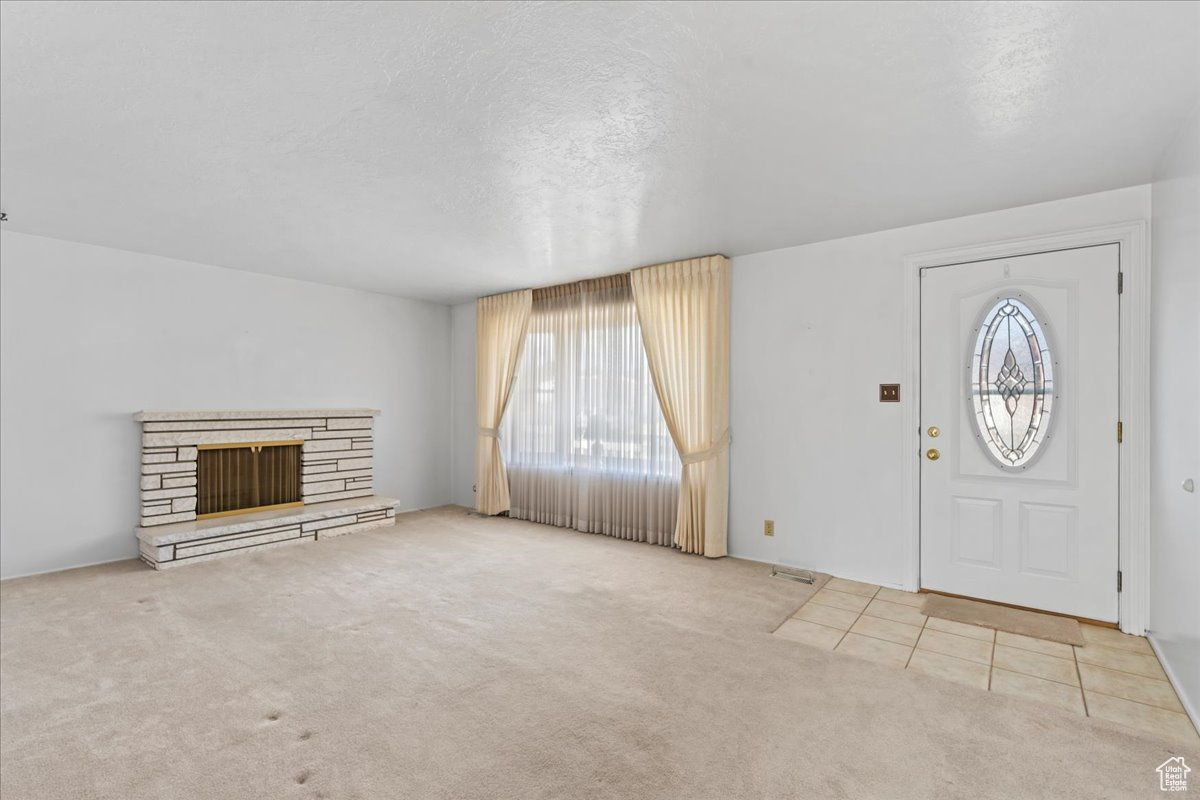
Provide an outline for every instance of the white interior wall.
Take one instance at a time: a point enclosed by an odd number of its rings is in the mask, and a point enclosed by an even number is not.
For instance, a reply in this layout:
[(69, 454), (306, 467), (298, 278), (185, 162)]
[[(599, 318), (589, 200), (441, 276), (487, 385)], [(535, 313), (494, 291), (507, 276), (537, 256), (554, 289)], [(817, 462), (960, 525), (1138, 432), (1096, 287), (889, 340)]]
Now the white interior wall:
[[(5, 576), (132, 556), (136, 507), (136, 460), (137, 430), (129, 415), (138, 408), (256, 407), (366, 405), (382, 407), (377, 491), (398, 497), (405, 509), (449, 501), (473, 506), (474, 416), (474, 305), (440, 306), (5, 232), (2, 239), (3, 495), (0, 504)], [(902, 582), (901, 482), (897, 467), (901, 405), (877, 403), (877, 383), (901, 380), (903, 257), (918, 252), (1149, 217), (1149, 185), (734, 258), (731, 547), (733, 555), (818, 569), (890, 585)], [(237, 337), (213, 345), (202, 337), (212, 311), (238, 325)], [(47, 479), (67, 460), (67, 483), (83, 496), (75, 511), (59, 511), (62, 486)], [(76, 453), (118, 452), (117, 469), (97, 472)], [(762, 519), (776, 520), (776, 536), (762, 536)], [(170, 356), (182, 348), (197, 355), (187, 363)]]
[(439, 305), (9, 232), (0, 233), (0, 522), (0, 573), (7, 577), (137, 556), (133, 530), (138, 520), (140, 427), (131, 416), (138, 409), (377, 407), (376, 492), (399, 499), (402, 510), (435, 505), (448, 501), (450, 421), (448, 403), (450, 348), (449, 308)]
[(474, 485), (474, 465), (477, 419), (475, 414), (475, 304), (473, 301), (451, 307), (452, 398), (451, 479), (450, 495), (454, 503), (472, 508), (475, 504)]
[[(1141, 186), (735, 258), (732, 319), (732, 422), (730, 551), (738, 556), (808, 568), (885, 585), (901, 586), (905, 573), (904, 540), (910, 534), (904, 516), (900, 457), (903, 441), (902, 404), (910, 401), (912, 387), (901, 385), (901, 404), (878, 402), (878, 384), (903, 382), (905, 302), (903, 259), (910, 254), (1057, 232), (1149, 217), (1149, 186)], [(764, 518), (775, 519), (775, 537), (767, 538), (762, 532)]]
[[(900, 462), (902, 405), (878, 403), (878, 383), (902, 382), (904, 297), (903, 258), (914, 253), (1056, 232), (1150, 217), (1150, 186), (1139, 186), (1064, 200), (733, 258), (730, 551), (734, 556), (809, 568), (896, 587), (904, 581), (904, 527)], [(473, 407), (474, 348), (456, 347), (453, 384), (461, 395), (456, 402), (454, 449), (456, 503), (470, 499), (474, 420), (465, 409)], [(473, 305), (455, 307), (455, 331), (473, 326)], [(763, 519), (775, 520), (775, 537), (763, 536)], [(907, 402), (909, 387), (902, 387), (902, 402)]]
[(1194, 112), (1160, 162), (1152, 191), (1151, 443), (1150, 637), (1193, 718), (1200, 724), (1200, 558), (1200, 493), (1183, 491), (1182, 484), (1187, 477), (1200, 484), (1200, 198), (1200, 109)]

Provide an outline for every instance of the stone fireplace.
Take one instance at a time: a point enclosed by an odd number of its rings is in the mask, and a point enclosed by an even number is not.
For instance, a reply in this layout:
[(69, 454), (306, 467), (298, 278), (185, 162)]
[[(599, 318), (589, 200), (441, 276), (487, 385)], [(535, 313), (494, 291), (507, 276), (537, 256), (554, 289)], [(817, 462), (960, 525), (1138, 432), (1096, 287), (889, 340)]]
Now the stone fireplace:
[(141, 522), (137, 530), (142, 559), (157, 569), (263, 547), (302, 542), (394, 523), (396, 501), (373, 495), (374, 417), (380, 412), (372, 409), (140, 412), (134, 418), (142, 423)]

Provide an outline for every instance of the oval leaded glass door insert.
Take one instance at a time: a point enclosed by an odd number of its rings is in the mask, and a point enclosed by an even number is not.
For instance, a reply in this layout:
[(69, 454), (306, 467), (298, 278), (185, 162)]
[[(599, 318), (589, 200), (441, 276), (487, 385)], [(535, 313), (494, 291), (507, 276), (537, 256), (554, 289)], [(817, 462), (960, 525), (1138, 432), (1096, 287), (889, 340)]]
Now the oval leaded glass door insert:
[(1027, 300), (1019, 293), (1013, 296), (1001, 295), (989, 301), (978, 327), (972, 355), (969, 392), (978, 439), (992, 461), (1003, 469), (1024, 470), (1032, 462), (1048, 435), (1054, 397), (1054, 379), (1053, 356), (1043, 326), (1045, 322), (1032, 309)]

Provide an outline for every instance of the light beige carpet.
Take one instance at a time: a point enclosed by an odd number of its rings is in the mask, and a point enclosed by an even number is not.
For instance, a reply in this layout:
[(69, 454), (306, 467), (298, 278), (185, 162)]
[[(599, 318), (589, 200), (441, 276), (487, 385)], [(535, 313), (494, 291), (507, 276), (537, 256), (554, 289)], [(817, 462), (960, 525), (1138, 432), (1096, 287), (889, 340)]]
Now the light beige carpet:
[(987, 627), (1016, 634), (1073, 645), (1083, 646), (1085, 642), (1079, 623), (1074, 619), (937, 594), (929, 593), (924, 595), (923, 611), (926, 615), (968, 624)]
[(1126, 798), (1159, 796), (1156, 766), (1179, 751), (1161, 740), (1082, 717), (786, 641), (768, 634), (806, 599), (814, 587), (769, 578), (770, 566), (731, 559), (712, 561), (661, 548), (510, 520), (473, 518), (457, 508), (404, 516), (396, 527), (161, 572), (130, 562), (7, 582), (0, 586), (0, 792), (5, 800), (73, 798), (261, 800), (280, 798), (393, 799), (408, 798), (713, 798)]

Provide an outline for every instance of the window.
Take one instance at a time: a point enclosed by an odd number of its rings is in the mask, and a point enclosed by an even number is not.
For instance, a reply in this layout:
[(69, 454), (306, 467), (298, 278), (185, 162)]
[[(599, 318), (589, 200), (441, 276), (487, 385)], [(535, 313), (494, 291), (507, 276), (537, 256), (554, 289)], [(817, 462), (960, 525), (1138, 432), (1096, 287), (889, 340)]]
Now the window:
[(1003, 295), (989, 300), (977, 329), (971, 364), (969, 393), (978, 439), (993, 462), (1005, 470), (1022, 470), (1030, 465), (1049, 434), (1054, 398), (1054, 365), (1052, 353), (1043, 326), (1044, 318), (1033, 311), (1030, 299), (1019, 293), (1009, 296)]
[(527, 335), (501, 431), (501, 440), (509, 477), (513, 516), (595, 532), (669, 543), (673, 533), (681, 465), (654, 392), (627, 275), (536, 292)]

